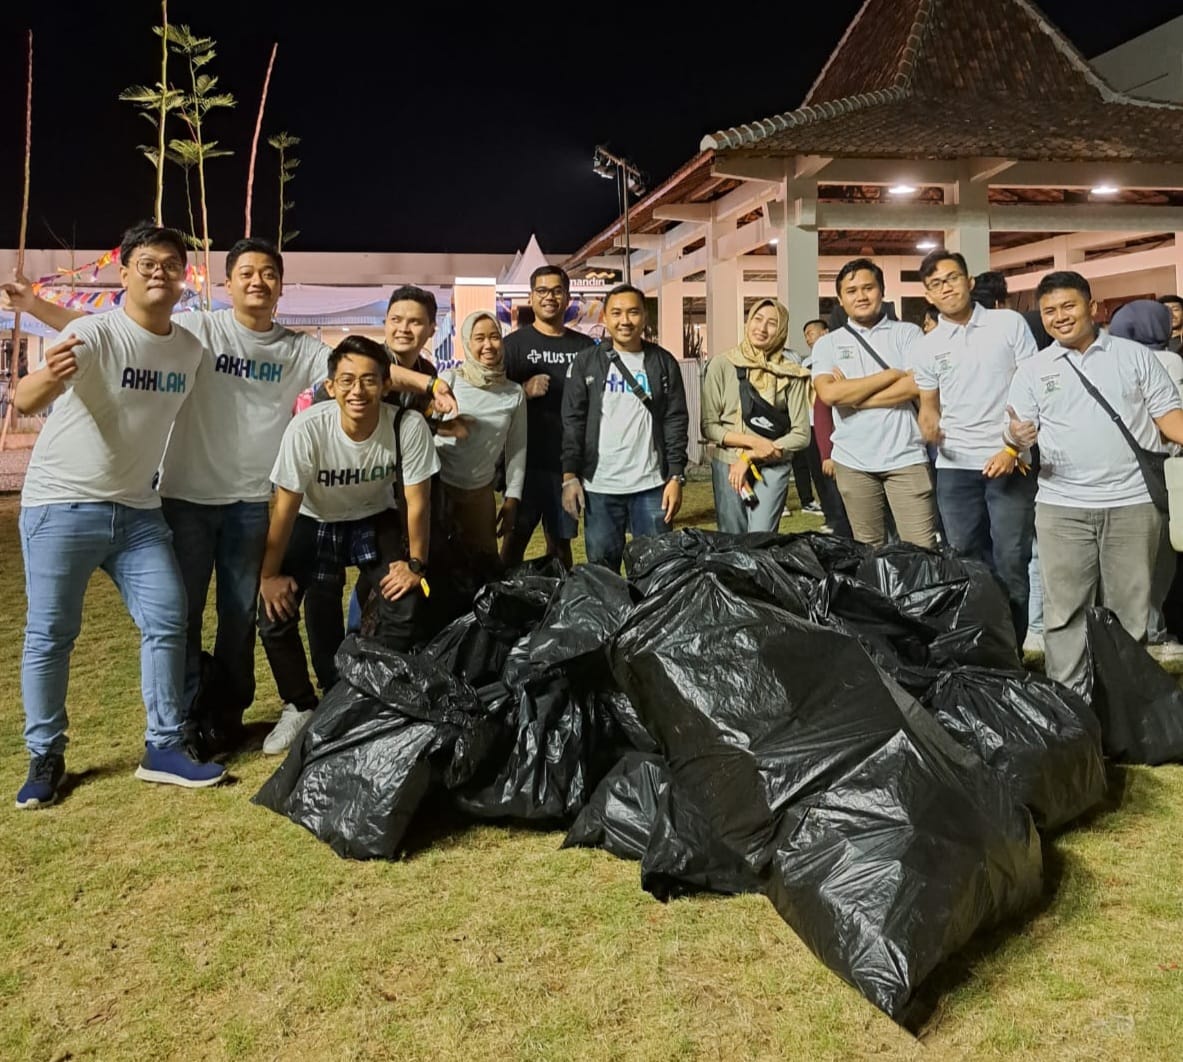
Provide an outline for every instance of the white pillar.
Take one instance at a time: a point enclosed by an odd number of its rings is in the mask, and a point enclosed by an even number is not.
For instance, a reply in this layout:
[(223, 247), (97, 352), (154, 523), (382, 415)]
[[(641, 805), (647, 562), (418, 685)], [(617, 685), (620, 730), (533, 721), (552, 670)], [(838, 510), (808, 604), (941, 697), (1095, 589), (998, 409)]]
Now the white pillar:
[(819, 248), (816, 224), (817, 182), (812, 180), (788, 180), (783, 181), (784, 197), (782, 202), (768, 203), (769, 219), (777, 231), (777, 256), (778, 297), (789, 309), (789, 347), (799, 351), (806, 349), (802, 332), (806, 322), (817, 317), (819, 312)]
[(706, 307), (707, 339), (707, 354), (714, 356), (739, 343), (740, 321), (738, 314), (739, 296), (739, 264), (736, 258), (721, 260), (718, 256), (718, 239), (736, 231), (736, 221), (719, 222), (712, 220), (707, 226)]
[(1072, 269), (1074, 265), (1085, 261), (1085, 254), (1083, 250), (1072, 246), (1068, 236), (1055, 237), (1054, 244), (1053, 265), (1054, 271), (1064, 271)]
[(990, 228), (988, 190), (987, 182), (974, 182), (971, 178), (970, 165), (963, 162), (961, 166), (961, 177), (953, 187), (953, 198), (958, 210), (957, 228), (945, 232), (945, 249), (952, 251), (959, 251), (966, 260), (972, 276), (990, 269)]
[(894, 303), (897, 316), (903, 320), (902, 293), (902, 276), (901, 261), (898, 256), (887, 256), (874, 259), (883, 271), (885, 298)]
[(657, 254), (656, 290), (658, 301), (658, 316), (657, 327), (659, 344), (679, 358), (684, 358), (682, 284), (680, 280), (667, 280), (667, 272), (677, 257), (677, 249), (666, 248), (664, 240)]
[(1177, 232), (1174, 234), (1175, 266), (1175, 288), (1173, 294), (1178, 294), (1183, 295), (1183, 232)]

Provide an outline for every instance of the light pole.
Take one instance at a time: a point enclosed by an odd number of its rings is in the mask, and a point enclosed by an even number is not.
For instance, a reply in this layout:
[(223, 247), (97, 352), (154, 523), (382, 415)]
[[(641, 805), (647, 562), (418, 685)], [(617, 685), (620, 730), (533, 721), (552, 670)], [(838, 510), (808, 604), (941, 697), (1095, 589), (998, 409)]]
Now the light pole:
[(602, 145), (597, 145), (593, 158), (593, 172), (607, 179), (615, 179), (617, 183), (618, 197), (623, 218), (625, 249), (625, 283), (631, 284), (631, 246), (628, 196), (630, 192), (638, 196), (644, 193), (646, 177), (631, 160), (614, 154)]

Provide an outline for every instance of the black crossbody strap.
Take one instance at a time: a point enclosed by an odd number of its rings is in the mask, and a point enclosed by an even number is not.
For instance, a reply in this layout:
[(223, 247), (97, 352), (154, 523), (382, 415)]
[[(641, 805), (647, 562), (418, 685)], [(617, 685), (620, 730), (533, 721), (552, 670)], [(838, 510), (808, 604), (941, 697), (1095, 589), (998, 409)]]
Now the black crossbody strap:
[(885, 362), (863, 336), (850, 327), (849, 323), (845, 322), (842, 327), (851, 334), (882, 369), (889, 370), (890, 366)]
[(635, 397), (652, 413), (652, 399), (625, 365), (616, 350), (609, 350), (609, 360), (618, 370)]
[(1078, 367), (1074, 365), (1066, 353), (1059, 356), (1074, 371), (1089, 394), (1108, 414), (1110, 418), (1121, 432), (1127, 444), (1134, 453), (1136, 457), (1140, 455), (1143, 449), (1134, 437), (1119, 414), (1112, 407), (1100, 392), (1088, 379)]

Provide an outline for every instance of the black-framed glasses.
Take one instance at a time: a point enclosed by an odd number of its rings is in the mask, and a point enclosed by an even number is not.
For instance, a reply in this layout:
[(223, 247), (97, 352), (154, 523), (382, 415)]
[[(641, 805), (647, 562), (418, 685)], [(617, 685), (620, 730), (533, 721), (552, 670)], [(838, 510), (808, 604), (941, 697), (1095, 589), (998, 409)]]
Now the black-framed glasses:
[(956, 287), (961, 281), (968, 279), (966, 275), (958, 271), (946, 275), (942, 277), (934, 277), (924, 282), (925, 289), (931, 292), (936, 292), (942, 290), (947, 287), (952, 288)]
[(158, 269), (162, 271), (166, 278), (175, 280), (183, 276), (185, 271), (185, 264), (178, 259), (171, 258), (160, 261), (141, 255), (136, 258), (132, 263), (137, 273), (146, 279), (151, 278)]
[(568, 293), (562, 285), (553, 287), (533, 287), (533, 294), (540, 299), (550, 297), (557, 299), (561, 299)]

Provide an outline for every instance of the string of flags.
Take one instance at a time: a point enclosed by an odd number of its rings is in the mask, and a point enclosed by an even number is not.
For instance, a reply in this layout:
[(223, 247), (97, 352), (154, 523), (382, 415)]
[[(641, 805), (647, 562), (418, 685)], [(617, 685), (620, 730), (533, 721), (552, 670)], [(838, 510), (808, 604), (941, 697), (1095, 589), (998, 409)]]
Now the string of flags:
[[(32, 281), (33, 293), (52, 303), (73, 309), (97, 310), (117, 306), (122, 303), (125, 293), (124, 289), (113, 289), (94, 291), (71, 291), (61, 285), (74, 283), (85, 276), (91, 284), (98, 281), (100, 271), (110, 265), (119, 263), (120, 252), (117, 246), (93, 261), (73, 269), (59, 267), (55, 273), (39, 277)], [(198, 264), (191, 262), (186, 265), (185, 285), (192, 293), (200, 293), (205, 285), (205, 270)], [(182, 298), (182, 303), (187, 302), (187, 296)]]

